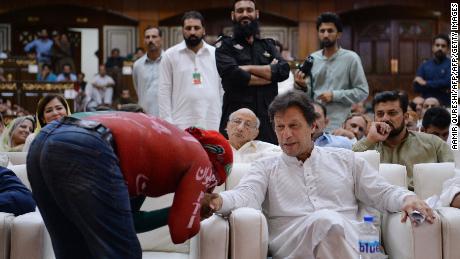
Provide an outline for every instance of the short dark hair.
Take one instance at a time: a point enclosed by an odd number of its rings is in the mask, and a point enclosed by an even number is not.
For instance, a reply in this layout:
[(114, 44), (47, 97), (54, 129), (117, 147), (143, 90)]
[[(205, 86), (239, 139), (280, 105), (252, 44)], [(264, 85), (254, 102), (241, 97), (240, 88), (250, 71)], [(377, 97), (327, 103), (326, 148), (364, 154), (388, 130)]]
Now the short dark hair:
[(441, 107), (433, 107), (426, 110), (426, 111), (423, 117), (422, 124), (422, 125), (425, 129), (429, 127), (430, 126), (434, 126), (438, 128), (443, 129), (447, 128), (450, 126), (451, 118), (450, 114), (445, 108)]
[(408, 98), (407, 98), (403, 95), (401, 95), (399, 91), (382, 91), (384, 92), (380, 92), (375, 95), (372, 104), (372, 108), (375, 113), (375, 106), (380, 103), (384, 102), (393, 101), (399, 101), (401, 109), (402, 109), (403, 113), (407, 113), (408, 102)]
[(162, 37), (162, 32), (158, 26), (148, 25), (147, 26), (144, 30), (144, 35), (146, 31), (152, 29), (157, 29), (158, 33), (159, 36)]
[(334, 24), (336, 27), (338, 32), (342, 32), (343, 30), (343, 25), (341, 20), (337, 14), (330, 12), (324, 12), (318, 16), (316, 23), (316, 27), (318, 31), (320, 26), (323, 23), (334, 23)]
[(309, 125), (313, 124), (317, 117), (313, 106), (306, 93), (298, 90), (291, 90), (283, 94), (276, 96), (269, 106), (268, 110), (270, 121), (274, 127), (274, 117), (277, 112), (284, 111), (291, 107), (298, 107), (302, 112), (304, 117)]
[(234, 0), (233, 5), (233, 9), (235, 9), (235, 6), (237, 2), (244, 1), (250, 1), (254, 3), (254, 5), (256, 5), (256, 1), (254, 0)]
[[(144, 109), (138, 104), (130, 103), (128, 104), (122, 104), (119, 110), (122, 111), (128, 112), (141, 113), (145, 113)], [(130, 90), (128, 89), (122, 89), (125, 90)]]
[(204, 27), (205, 27), (204, 18), (200, 12), (192, 10), (185, 13), (184, 14), (182, 18), (182, 27), (184, 24), (185, 20), (190, 19), (197, 19), (201, 21), (201, 25)]
[(42, 70), (45, 66), (46, 67), (51, 70), (52, 70), (52, 68), (51, 64), (48, 63), (44, 63), (42, 66)]
[(324, 117), (326, 118), (327, 116), (327, 109), (324, 104), (315, 101), (315, 102), (312, 103), (315, 105), (316, 105), (322, 109)]
[(70, 114), (69, 106), (68, 106), (67, 102), (63, 96), (59, 94), (56, 94), (52, 93), (47, 95), (40, 99), (37, 106), (37, 110), (36, 114), (38, 122), (41, 127), (43, 127), (47, 124), (45, 120), (44, 119), (44, 113), (45, 107), (51, 100), (55, 99), (55, 98), (59, 100), (65, 108), (67, 112), (67, 114)]
[(448, 47), (450, 47), (450, 41), (449, 37), (445, 34), (441, 33), (441, 34), (436, 35), (433, 39), (432, 43), (434, 44), (434, 43), (437, 39), (441, 39), (446, 41)]

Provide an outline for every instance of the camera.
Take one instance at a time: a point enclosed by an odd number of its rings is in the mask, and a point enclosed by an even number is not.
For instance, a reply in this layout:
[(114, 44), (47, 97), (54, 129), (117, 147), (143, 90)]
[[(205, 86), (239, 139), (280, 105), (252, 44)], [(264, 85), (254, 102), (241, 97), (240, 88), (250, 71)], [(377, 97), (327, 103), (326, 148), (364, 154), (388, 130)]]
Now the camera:
[(305, 74), (304, 78), (305, 77), (309, 75), (310, 75), (312, 67), (313, 67), (314, 59), (312, 56), (308, 56), (304, 61), (302, 65), (299, 66), (299, 70)]

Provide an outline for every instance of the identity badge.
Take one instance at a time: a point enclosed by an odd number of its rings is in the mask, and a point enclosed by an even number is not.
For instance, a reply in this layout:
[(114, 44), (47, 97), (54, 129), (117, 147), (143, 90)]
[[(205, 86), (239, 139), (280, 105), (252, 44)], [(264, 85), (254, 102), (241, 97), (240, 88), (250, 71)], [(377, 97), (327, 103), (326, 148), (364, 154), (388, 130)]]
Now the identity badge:
[(192, 73), (192, 83), (196, 86), (200, 88), (202, 87), (202, 78), (200, 73), (196, 71)]

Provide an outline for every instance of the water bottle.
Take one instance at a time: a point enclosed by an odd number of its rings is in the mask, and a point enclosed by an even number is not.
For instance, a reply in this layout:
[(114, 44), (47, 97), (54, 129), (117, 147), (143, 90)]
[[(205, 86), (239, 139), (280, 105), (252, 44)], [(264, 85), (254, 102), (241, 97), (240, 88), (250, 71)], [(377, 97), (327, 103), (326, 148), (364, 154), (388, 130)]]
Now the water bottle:
[(369, 259), (380, 258), (381, 253), (380, 252), (380, 248), (379, 233), (378, 229), (374, 225), (374, 217), (370, 215), (366, 215), (364, 218), (364, 223), (360, 224), (359, 229), (359, 250), (361, 259)]

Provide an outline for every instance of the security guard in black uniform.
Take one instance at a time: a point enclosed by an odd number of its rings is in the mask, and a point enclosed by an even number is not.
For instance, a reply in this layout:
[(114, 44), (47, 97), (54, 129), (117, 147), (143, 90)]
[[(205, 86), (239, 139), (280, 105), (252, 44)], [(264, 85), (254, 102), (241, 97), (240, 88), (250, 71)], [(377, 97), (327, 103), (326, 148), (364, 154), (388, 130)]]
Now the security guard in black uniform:
[(232, 14), (232, 18), (234, 26), (234, 35), (231, 37), (223, 36), (216, 42), (216, 62), (218, 71), (222, 79), (222, 85), (225, 91), (223, 100), (222, 115), (220, 126), (220, 132), (226, 136), (225, 128), (230, 114), (235, 111), (241, 108), (249, 108), (256, 114), (260, 121), (259, 134), (257, 139), (271, 143), (277, 144), (277, 139), (269, 120), (268, 113), (268, 107), (274, 98), (278, 93), (278, 87), (277, 83), (283, 81), (288, 78), (290, 68), (288, 64), (281, 56), (275, 46), (274, 40), (270, 39), (261, 39), (259, 35), (258, 12), (255, 8), (255, 1), (251, 0), (240, 0), (235, 2)]

